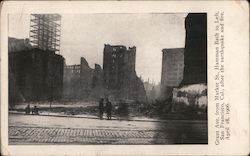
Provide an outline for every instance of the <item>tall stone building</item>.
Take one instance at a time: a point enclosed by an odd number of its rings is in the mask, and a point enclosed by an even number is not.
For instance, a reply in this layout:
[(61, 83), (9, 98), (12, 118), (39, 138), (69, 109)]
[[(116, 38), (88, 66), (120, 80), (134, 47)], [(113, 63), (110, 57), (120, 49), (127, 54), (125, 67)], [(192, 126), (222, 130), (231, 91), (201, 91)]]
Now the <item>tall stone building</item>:
[(161, 85), (161, 98), (167, 98), (171, 96), (172, 95), (172, 91), (174, 87), (178, 87), (181, 82), (183, 78), (184, 62), (184, 49), (182, 48), (176, 48), (174, 49), (163, 49), (162, 52), (162, 66)]
[(146, 95), (143, 83), (140, 78), (136, 75), (135, 66), (136, 51), (136, 47), (129, 47), (128, 49), (124, 46), (120, 45), (114, 46), (108, 45), (110, 44), (105, 44), (104, 51), (103, 70), (105, 87), (108, 91), (107, 96), (111, 96), (117, 100), (121, 99), (134, 100), (140, 100), (144, 101), (146, 99)]
[(202, 83), (206, 83), (207, 81), (207, 14), (205, 13), (189, 13), (186, 18), (185, 20), (186, 36), (185, 51), (184, 56), (184, 62), (185, 66), (184, 71), (184, 77), (182, 82), (181, 85), (195, 84)]
[(34, 48), (33, 49), (22, 51), (14, 51), (16, 52), (9, 51), (9, 102), (28, 101), (57, 100), (61, 99), (62, 95), (63, 81), (63, 74), (64, 58), (60, 55), (56, 54), (52, 51), (46, 51)]

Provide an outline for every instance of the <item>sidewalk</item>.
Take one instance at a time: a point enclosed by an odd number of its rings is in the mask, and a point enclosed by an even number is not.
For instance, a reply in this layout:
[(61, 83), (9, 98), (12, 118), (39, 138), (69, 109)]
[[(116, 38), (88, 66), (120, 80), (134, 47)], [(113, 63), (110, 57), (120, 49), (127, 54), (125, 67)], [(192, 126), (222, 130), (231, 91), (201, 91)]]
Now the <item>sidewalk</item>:
[(108, 120), (104, 119), (102, 120), (95, 118), (72, 117), (71, 117), (43, 115), (36, 115), (14, 114), (9, 114), (9, 126), (16, 126), (41, 127), (62, 128), (73, 128), (94, 129), (116, 129), (123, 130), (121, 129), (134, 130), (134, 129), (149, 130), (156, 129), (157, 126), (159, 122), (145, 122), (137, 121), (115, 120)]
[[(99, 117), (90, 115), (67, 115), (56, 113), (48, 113), (43, 112), (38, 115), (40, 116), (48, 116), (61, 117), (78, 118), (97, 119), (99, 119)], [(120, 118), (112, 117), (112, 120), (127, 121), (131, 121), (148, 122), (165, 122), (174, 121), (176, 120), (164, 120), (148, 118), (144, 117), (145, 118), (140, 117), (142, 118), (136, 117), (132, 117), (128, 119), (124, 119)], [(189, 122), (194, 123), (207, 123), (207, 121), (205, 120), (177, 120), (175, 121), (186, 123), (185, 122), (191, 123)], [(35, 116), (31, 114), (25, 114), (24, 112), (10, 111), (9, 110), (9, 114), (15, 114), (30, 115)], [(104, 114), (104, 119), (105, 121), (106, 117)]]

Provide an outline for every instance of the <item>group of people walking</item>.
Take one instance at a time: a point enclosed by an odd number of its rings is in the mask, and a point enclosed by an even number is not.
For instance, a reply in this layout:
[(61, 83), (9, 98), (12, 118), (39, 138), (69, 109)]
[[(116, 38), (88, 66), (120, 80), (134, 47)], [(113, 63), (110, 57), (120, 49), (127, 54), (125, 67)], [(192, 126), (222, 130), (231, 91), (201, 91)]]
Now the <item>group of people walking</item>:
[(32, 114), (39, 115), (39, 110), (37, 106), (34, 106), (32, 110), (30, 107), (30, 105), (27, 105), (25, 108), (25, 114), (30, 114), (31, 111)]
[(110, 99), (106, 99), (106, 103), (105, 104), (107, 105), (104, 105), (104, 100), (102, 97), (99, 103), (99, 113), (101, 121), (103, 118), (104, 111), (106, 111), (108, 120), (111, 120), (112, 112), (112, 103), (108, 100)]

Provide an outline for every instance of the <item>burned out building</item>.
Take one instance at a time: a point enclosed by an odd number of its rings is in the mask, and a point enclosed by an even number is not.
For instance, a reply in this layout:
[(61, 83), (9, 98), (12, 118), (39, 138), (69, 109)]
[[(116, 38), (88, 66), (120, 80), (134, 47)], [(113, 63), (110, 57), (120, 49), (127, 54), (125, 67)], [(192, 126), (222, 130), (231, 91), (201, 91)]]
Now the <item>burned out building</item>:
[(107, 44), (106, 43), (104, 49), (103, 68), (103, 72), (104, 78), (105, 88), (108, 91), (106, 96), (111, 96), (115, 99), (120, 100), (118, 99), (137, 100), (143, 100), (143, 102), (146, 98), (146, 93), (144, 88), (143, 83), (140, 78), (136, 75), (135, 66), (136, 51), (136, 47), (129, 47), (128, 50), (125, 46), (119, 45), (114, 46)]
[(80, 98), (83, 99), (88, 99), (91, 93), (92, 88), (92, 84), (93, 74), (94, 70), (91, 68), (90, 68), (88, 63), (84, 57), (81, 57), (80, 72)]
[(66, 100), (86, 100), (84, 101), (93, 100), (97, 100), (101, 97), (102, 97), (104, 85), (103, 84), (103, 74), (102, 69), (100, 65), (96, 64), (94, 69), (90, 68), (88, 63), (84, 57), (81, 57), (81, 61), (80, 64), (76, 65), (65, 65), (64, 70), (64, 82), (63, 80), (64, 88), (63, 86), (64, 98)]
[(63, 72), (64, 58), (60, 55), (56, 54), (51, 51), (46, 51), (34, 48), (36, 49), (32, 49), (25, 51), (9, 52), (9, 102), (31, 101), (52, 100), (57, 100), (61, 99), (62, 94), (63, 80)]
[(172, 91), (174, 87), (178, 87), (181, 82), (183, 78), (184, 62), (184, 48), (177, 48), (173, 49), (163, 49), (162, 52), (162, 65), (161, 84), (161, 98), (167, 98), (171, 96), (172, 95)]
[(91, 87), (91, 92), (90, 96), (92, 100), (93, 99), (99, 100), (99, 99), (104, 97), (105, 89), (103, 74), (103, 70), (101, 66), (99, 64), (95, 64), (95, 69), (94, 67), (93, 73)]
[(184, 58), (184, 65), (185, 63), (183, 79), (180, 85), (174, 90), (173, 95), (173, 103), (183, 103), (187, 105), (194, 105), (197, 107), (202, 107), (205, 111), (207, 107), (207, 13), (189, 13), (185, 19), (186, 37), (185, 49)]
[(25, 51), (32, 49), (32, 45), (31, 45), (29, 40), (28, 38), (24, 39), (19, 39), (11, 37), (9, 37), (8, 40), (8, 52), (12, 52)]
[(80, 82), (80, 65), (64, 65), (63, 85), (63, 99), (65, 99), (72, 100), (78, 98), (76, 97), (80, 97), (80, 86), (79, 88)]
[(21, 101), (39, 101), (46, 100), (52, 101), (61, 99), (62, 95), (63, 81), (63, 68), (65, 59), (59, 54), (60, 46), (60, 38), (61, 16), (58, 14), (31, 14), (30, 22), (30, 26), (29, 39), (18, 39), (9, 37), (8, 49), (9, 69), (9, 100), (10, 104)]
[(195, 84), (202, 83), (206, 83), (207, 81), (207, 14), (205, 13), (189, 13), (186, 18), (185, 20), (186, 36), (185, 46), (184, 61), (185, 66), (184, 71), (184, 77), (182, 82), (181, 85)]

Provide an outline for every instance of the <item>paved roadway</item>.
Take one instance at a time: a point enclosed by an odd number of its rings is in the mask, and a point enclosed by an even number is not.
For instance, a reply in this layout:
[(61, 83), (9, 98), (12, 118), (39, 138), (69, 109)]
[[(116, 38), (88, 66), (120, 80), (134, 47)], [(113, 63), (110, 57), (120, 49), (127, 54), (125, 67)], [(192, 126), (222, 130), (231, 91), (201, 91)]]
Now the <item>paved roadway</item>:
[(104, 120), (81, 118), (58, 117), (52, 116), (41, 116), (17, 114), (9, 114), (9, 144), (81, 144), (176, 144), (203, 143), (201, 144), (207, 143), (207, 122), (201, 121), (178, 121), (156, 122), (129, 121), (109, 120)]

